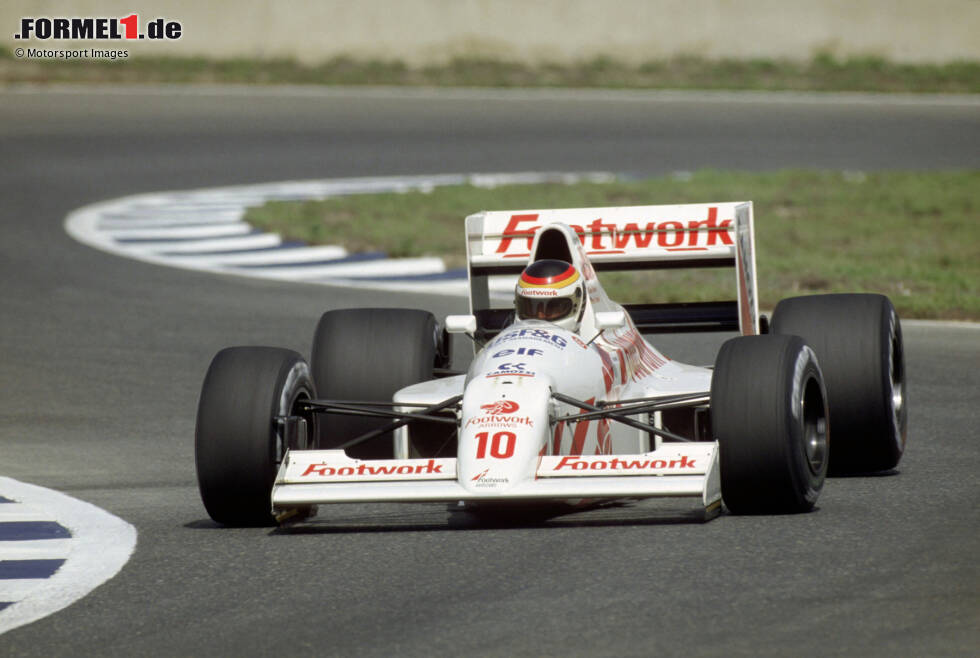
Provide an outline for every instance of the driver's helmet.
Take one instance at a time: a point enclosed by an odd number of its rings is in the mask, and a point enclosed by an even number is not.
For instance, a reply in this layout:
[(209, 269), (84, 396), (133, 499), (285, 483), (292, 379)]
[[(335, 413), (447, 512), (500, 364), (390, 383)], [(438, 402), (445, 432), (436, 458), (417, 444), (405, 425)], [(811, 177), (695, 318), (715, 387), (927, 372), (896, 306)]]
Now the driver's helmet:
[(570, 331), (577, 331), (584, 309), (584, 279), (573, 265), (561, 260), (545, 259), (530, 263), (522, 273), (515, 288), (515, 305), (517, 317), (521, 319), (538, 319), (548, 321)]

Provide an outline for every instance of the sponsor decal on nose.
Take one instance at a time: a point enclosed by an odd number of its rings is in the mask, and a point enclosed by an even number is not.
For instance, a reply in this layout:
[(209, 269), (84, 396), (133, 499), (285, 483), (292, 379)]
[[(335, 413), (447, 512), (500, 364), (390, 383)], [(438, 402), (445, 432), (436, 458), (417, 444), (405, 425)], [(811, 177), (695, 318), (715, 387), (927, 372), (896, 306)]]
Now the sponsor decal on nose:
[(488, 404), (481, 405), (481, 408), (489, 414), (494, 415), (508, 414), (516, 412), (520, 407), (518, 403), (512, 400), (501, 400)]

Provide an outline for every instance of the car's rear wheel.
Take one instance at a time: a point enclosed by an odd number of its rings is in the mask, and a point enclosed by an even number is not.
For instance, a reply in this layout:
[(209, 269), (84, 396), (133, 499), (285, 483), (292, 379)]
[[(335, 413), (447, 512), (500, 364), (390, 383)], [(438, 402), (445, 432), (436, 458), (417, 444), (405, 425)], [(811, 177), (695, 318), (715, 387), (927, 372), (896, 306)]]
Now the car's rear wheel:
[[(233, 347), (222, 350), (214, 357), (204, 380), (198, 407), (195, 440), (195, 458), (200, 493), (207, 512), (217, 522), (232, 526), (268, 525), (274, 523), (271, 507), (271, 491), (277, 471), (287, 447), (279, 417), (303, 416), (302, 402), (316, 397), (316, 391), (308, 365), (297, 352), (269, 347)], [(316, 447), (303, 435), (295, 447), (308, 449)], [(310, 438), (315, 436), (315, 418), (308, 417)]]
[[(391, 402), (395, 392), (404, 387), (433, 378), (438, 349), (437, 325), (432, 313), (412, 309), (362, 308), (328, 311), (322, 315), (314, 336), (311, 359), (313, 374), (321, 399), (384, 402)], [(335, 448), (363, 434), (388, 424), (391, 420), (335, 414), (322, 414), (320, 426), (321, 445), (324, 449)], [(389, 459), (393, 457), (393, 434), (389, 432), (347, 449), (349, 456), (365, 459)]]
[(784, 299), (775, 307), (772, 320), (772, 333), (801, 336), (816, 352), (825, 379), (834, 437), (830, 467), (831, 475), (881, 471), (894, 468), (903, 454), (907, 435), (907, 407), (904, 353), (900, 321), (889, 299), (881, 294), (834, 294)]
[(813, 352), (798, 336), (766, 336), (736, 337), (724, 343), (717, 357), (711, 384), (712, 431), (719, 442), (722, 495), (728, 510), (738, 514), (792, 513), (811, 510), (823, 486), (828, 465), (828, 424), (825, 392), (820, 369)]

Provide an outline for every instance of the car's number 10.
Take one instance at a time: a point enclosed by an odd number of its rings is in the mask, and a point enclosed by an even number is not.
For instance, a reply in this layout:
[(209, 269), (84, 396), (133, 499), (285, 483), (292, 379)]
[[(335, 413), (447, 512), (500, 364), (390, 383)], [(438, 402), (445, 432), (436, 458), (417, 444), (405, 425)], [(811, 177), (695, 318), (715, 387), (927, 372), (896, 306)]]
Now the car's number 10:
[(478, 441), (476, 459), (485, 459), (489, 442), (489, 448), (490, 456), (499, 459), (506, 459), (512, 457), (514, 453), (516, 442), (516, 436), (513, 432), (505, 431), (496, 432), (490, 439), (488, 432), (482, 432), (475, 434)]

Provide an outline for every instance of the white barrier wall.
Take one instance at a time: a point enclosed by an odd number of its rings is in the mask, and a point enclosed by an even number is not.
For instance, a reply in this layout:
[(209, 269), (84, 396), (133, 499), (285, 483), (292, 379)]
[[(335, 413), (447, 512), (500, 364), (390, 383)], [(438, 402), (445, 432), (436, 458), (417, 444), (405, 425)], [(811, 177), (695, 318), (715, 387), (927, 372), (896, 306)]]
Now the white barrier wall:
[[(307, 63), (342, 55), (364, 58), (400, 59), (414, 65), (443, 62), (454, 56), (488, 56), (532, 62), (551, 61), (563, 63), (605, 55), (633, 63), (684, 54), (708, 57), (808, 59), (820, 51), (842, 56), (874, 55), (900, 62), (939, 62), (980, 59), (980, 0), (291, 0), (74, 0), (67, 2), (36, 0), (4, 0), (0, 5), (0, 44), (8, 48), (23, 47), (65, 48), (66, 42), (14, 39), (22, 17), (124, 17), (137, 12), (142, 23), (160, 17), (181, 22), (183, 37), (173, 42), (127, 41), (97, 44), (101, 47), (127, 48), (132, 54), (200, 55), (218, 57), (294, 57)], [(74, 42), (74, 47), (94, 44)]]

